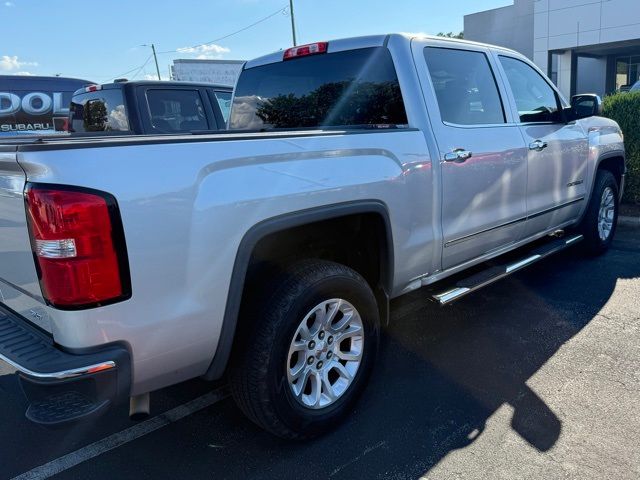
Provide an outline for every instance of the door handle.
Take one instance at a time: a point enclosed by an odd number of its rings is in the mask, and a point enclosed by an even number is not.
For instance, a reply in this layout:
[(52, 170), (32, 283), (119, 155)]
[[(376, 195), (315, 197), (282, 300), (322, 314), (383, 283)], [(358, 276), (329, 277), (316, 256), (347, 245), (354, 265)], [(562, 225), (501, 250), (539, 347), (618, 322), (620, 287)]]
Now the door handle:
[(547, 142), (540, 140), (535, 140), (535, 141), (529, 144), (529, 149), (532, 150), (537, 151), (541, 151), (545, 149), (548, 145)]
[(452, 151), (444, 155), (444, 161), (449, 162), (462, 163), (472, 157), (472, 152), (466, 150), (461, 148)]

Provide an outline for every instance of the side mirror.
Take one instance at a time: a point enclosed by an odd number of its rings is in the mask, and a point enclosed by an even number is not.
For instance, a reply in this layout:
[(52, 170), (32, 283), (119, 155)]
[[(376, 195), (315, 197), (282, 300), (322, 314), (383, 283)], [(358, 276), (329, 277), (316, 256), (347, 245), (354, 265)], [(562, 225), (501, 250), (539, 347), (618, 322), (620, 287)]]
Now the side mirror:
[(603, 110), (602, 101), (599, 95), (593, 94), (582, 94), (573, 96), (571, 102), (571, 117), (575, 120), (601, 115)]

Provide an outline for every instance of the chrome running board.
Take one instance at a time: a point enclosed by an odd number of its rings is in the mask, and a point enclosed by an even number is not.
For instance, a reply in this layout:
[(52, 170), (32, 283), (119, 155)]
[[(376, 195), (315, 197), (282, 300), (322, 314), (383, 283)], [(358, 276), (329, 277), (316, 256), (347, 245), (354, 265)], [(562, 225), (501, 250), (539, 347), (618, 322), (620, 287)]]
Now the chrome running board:
[(567, 237), (556, 239), (537, 247), (531, 251), (523, 258), (507, 264), (488, 267), (488, 268), (475, 274), (460, 280), (453, 286), (441, 292), (432, 295), (432, 299), (442, 305), (448, 304), (484, 287), (500, 280), (541, 260), (567, 248), (583, 239), (583, 235), (572, 235)]

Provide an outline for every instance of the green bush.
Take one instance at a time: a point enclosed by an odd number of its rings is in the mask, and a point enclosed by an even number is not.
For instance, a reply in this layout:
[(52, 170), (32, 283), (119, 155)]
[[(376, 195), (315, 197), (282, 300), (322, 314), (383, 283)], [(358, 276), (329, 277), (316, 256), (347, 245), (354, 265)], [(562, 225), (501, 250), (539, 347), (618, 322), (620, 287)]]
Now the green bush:
[(632, 203), (640, 204), (640, 92), (634, 92), (632, 93), (620, 93), (609, 96), (604, 99), (604, 103), (603, 116), (613, 119), (619, 124), (623, 132), (625, 141), (627, 166), (628, 170), (627, 175), (627, 181), (625, 190), (624, 201)]

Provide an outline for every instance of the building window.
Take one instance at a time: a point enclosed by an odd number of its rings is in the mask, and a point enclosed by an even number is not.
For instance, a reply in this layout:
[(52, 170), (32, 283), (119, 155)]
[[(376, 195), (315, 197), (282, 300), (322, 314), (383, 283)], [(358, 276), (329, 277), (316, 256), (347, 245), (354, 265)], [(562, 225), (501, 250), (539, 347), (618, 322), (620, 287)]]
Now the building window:
[(640, 55), (630, 56), (618, 57), (616, 61), (616, 90), (624, 90), (631, 86), (639, 80), (640, 80)]
[(553, 83), (557, 86), (558, 86), (558, 66), (559, 62), (557, 53), (552, 53), (551, 55), (551, 59), (550, 78)]

